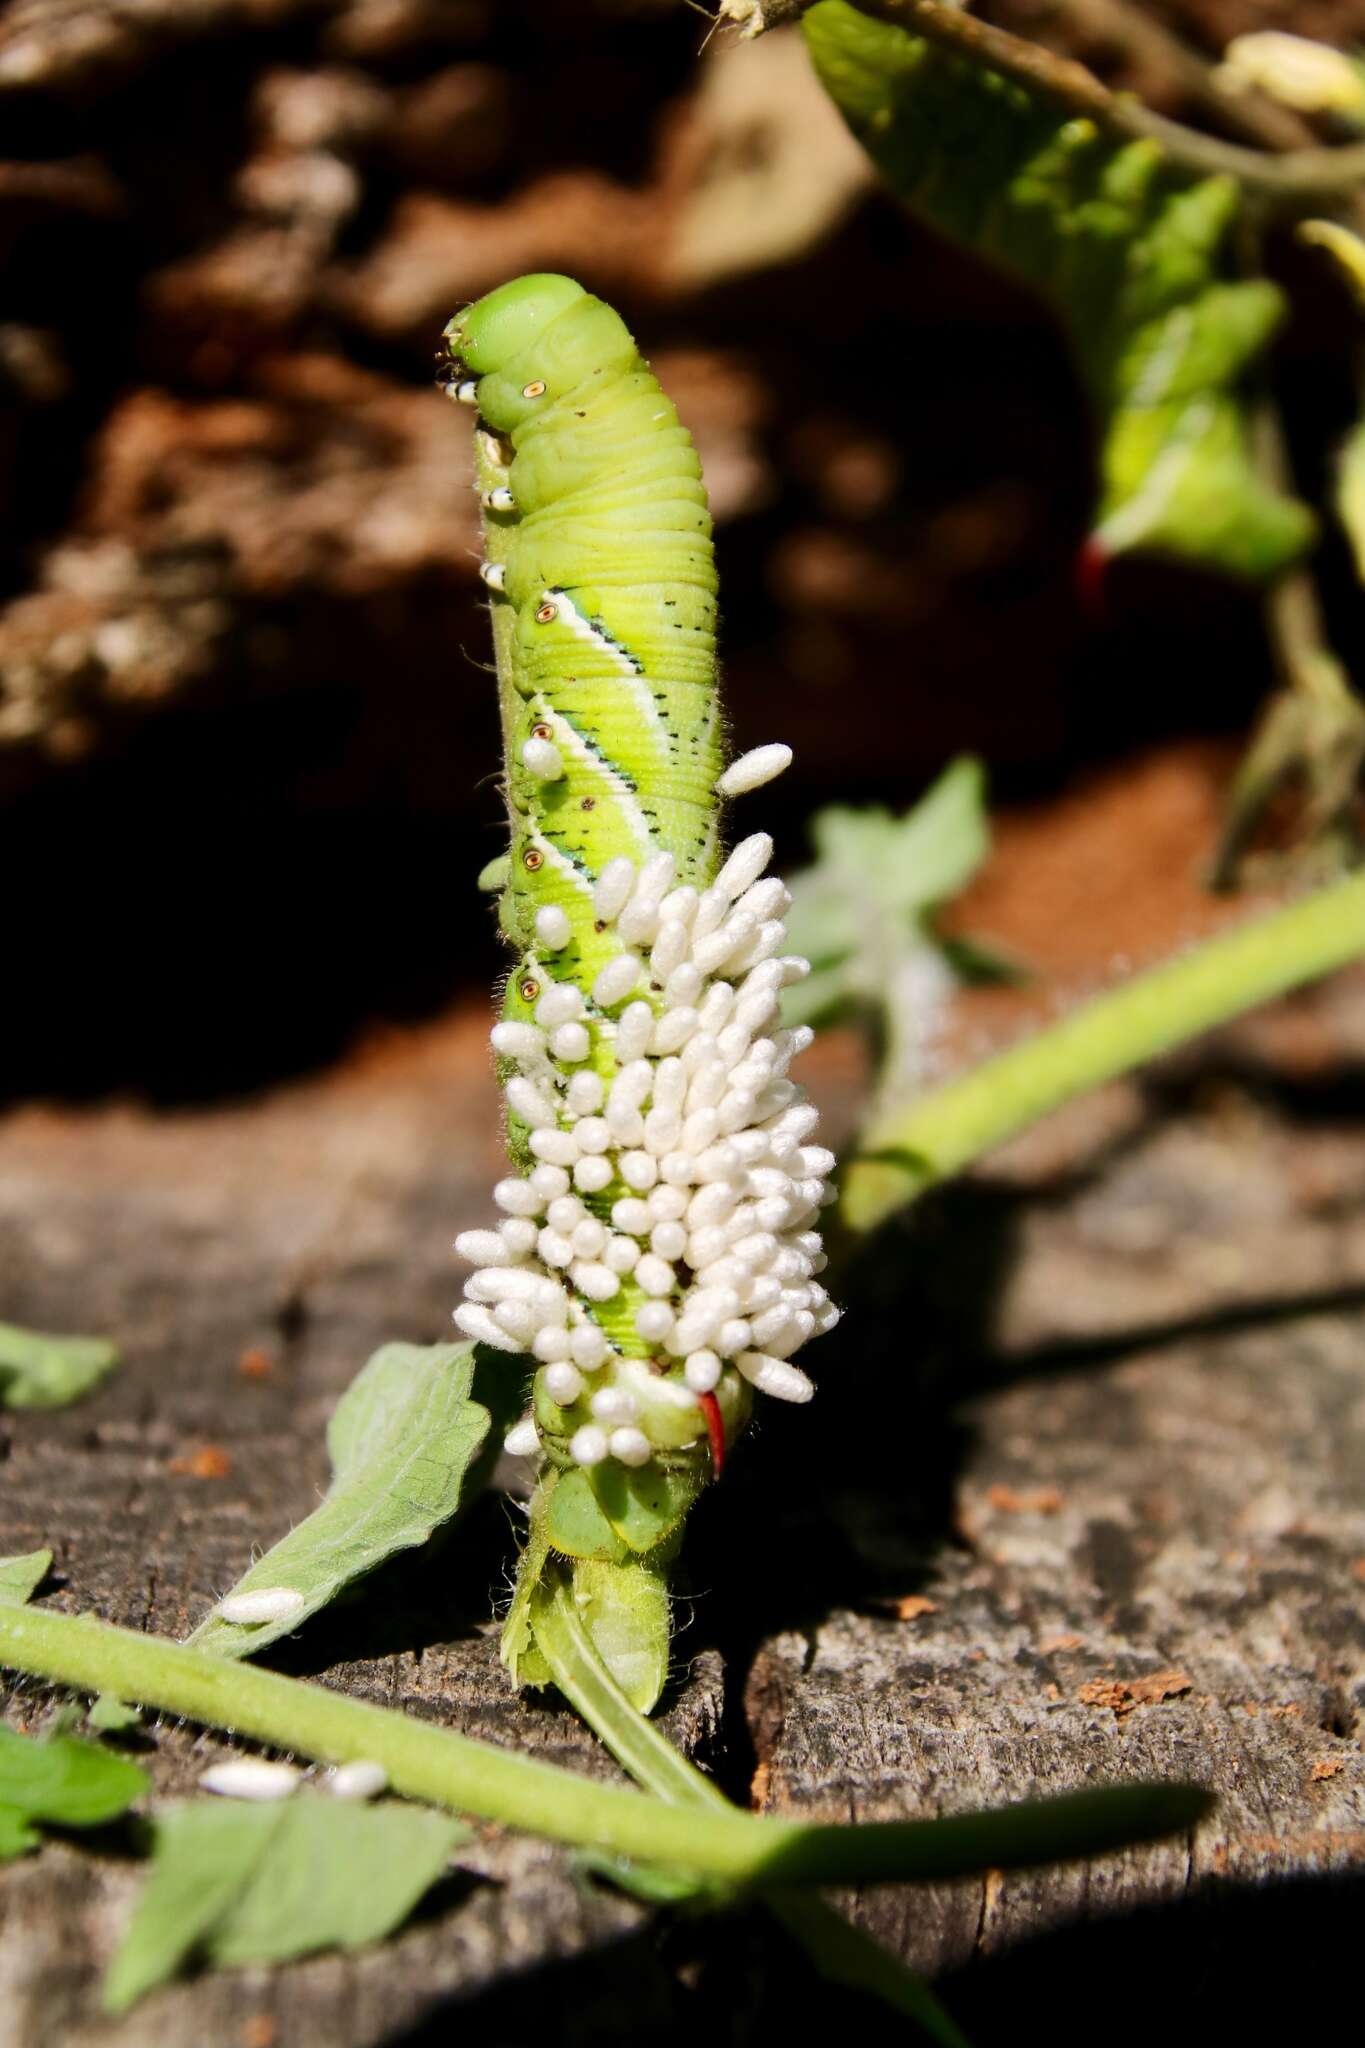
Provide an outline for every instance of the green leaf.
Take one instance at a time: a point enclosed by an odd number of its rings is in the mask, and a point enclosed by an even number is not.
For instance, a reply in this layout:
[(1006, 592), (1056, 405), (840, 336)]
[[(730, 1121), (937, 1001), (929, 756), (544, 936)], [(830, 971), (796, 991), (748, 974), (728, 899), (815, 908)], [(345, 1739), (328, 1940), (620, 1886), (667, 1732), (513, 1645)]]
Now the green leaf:
[(106, 1974), (102, 1999), (107, 2011), (122, 2012), (146, 1991), (167, 1980), (203, 1944), (249, 1883), (284, 1819), (285, 1807), (224, 1801), (175, 1806), (163, 1810), (156, 1818), (152, 1867), (131, 1925)]
[(0, 1407), (39, 1408), (65, 1406), (80, 1399), (108, 1375), (119, 1362), (118, 1348), (106, 1339), (45, 1334), (0, 1323)]
[(157, 1815), (152, 1868), (134, 1919), (105, 1979), (105, 2009), (119, 2013), (198, 1955), (213, 1965), (233, 1966), (279, 1962), (328, 1948), (353, 1949), (382, 1939), (402, 1922), (447, 1864), (451, 1851), (470, 1834), (464, 1823), (433, 1811), (392, 1801), (372, 1808), (305, 1794), (275, 1806), (206, 1801), (174, 1806)]
[[(465, 1342), (424, 1347), (392, 1342), (375, 1353), (339, 1402), (327, 1433), (334, 1478), (323, 1503), (266, 1554), (232, 1588), (233, 1595), (283, 1588), (301, 1594), (303, 1603), (279, 1618), (237, 1625), (214, 1612), (199, 1626), (189, 1641), (222, 1655), (250, 1655), (294, 1629), (347, 1586), (399, 1551), (423, 1544), (466, 1505), (482, 1476), (481, 1452), (490, 1433), (490, 1409), (470, 1396), (476, 1367), (476, 1346)], [(507, 1361), (498, 1370), (509, 1380)]]
[(934, 927), (935, 911), (965, 885), (989, 851), (983, 772), (978, 762), (965, 757), (951, 765), (916, 806), (898, 818), (885, 809), (829, 807), (816, 814), (811, 827), (816, 861), (793, 879), (788, 935), (792, 949), (813, 961), (813, 974), (787, 991), (782, 1012), (788, 1025), (856, 1019), (869, 1025), (887, 1063), (882, 1085), (896, 1095), (912, 1092), (915, 1065), (954, 979), (954, 955), (965, 942), (940, 938)]
[(1337, 513), (1349, 542), (1358, 579), (1365, 583), (1365, 421), (1351, 429), (1342, 447), (1338, 460), (1335, 503)]
[(0, 1864), (28, 1853), (40, 1845), (41, 1836), (16, 1809), (0, 1804)]
[(117, 1733), (125, 1731), (139, 1723), (141, 1718), (141, 1710), (120, 1700), (112, 1693), (104, 1692), (97, 1696), (86, 1715), (88, 1725), (102, 1733)]
[(928, 1985), (897, 1956), (885, 1948), (855, 1924), (846, 1920), (816, 1894), (788, 1892), (770, 1894), (766, 1902), (791, 1935), (800, 1943), (817, 1971), (828, 1981), (855, 1989), (877, 1998), (904, 2017), (926, 2040), (939, 2044), (939, 2048), (970, 2048), (965, 2036), (939, 2002)]
[(51, 1566), (53, 1554), (50, 1549), (41, 1549), (29, 1553), (0, 1558), (0, 1602), (19, 1605), (27, 1603)]
[(823, 0), (803, 17), (802, 29), (817, 75), (892, 190), (921, 221), (1032, 287), (1057, 318), (1087, 385), (1100, 432), (1101, 489), (1094, 543), (1099, 558), (1139, 547), (1171, 554), (1232, 574), (1263, 579), (1279, 573), (1311, 544), (1316, 524), (1307, 506), (1267, 485), (1257, 471), (1248, 430), (1247, 383), (1286, 310), (1283, 295), (1265, 279), (1229, 277), (1240, 191), (1228, 177), (1191, 178), (1171, 169), (1155, 141), (1120, 142), (1047, 95), (837, 0)]
[(8, 1854), (34, 1845), (24, 1827), (30, 1821), (77, 1828), (101, 1825), (123, 1813), (147, 1789), (147, 1774), (134, 1763), (95, 1744), (65, 1735), (45, 1739), (26, 1737), (0, 1724), (0, 1810), (5, 1838), (20, 1845)]

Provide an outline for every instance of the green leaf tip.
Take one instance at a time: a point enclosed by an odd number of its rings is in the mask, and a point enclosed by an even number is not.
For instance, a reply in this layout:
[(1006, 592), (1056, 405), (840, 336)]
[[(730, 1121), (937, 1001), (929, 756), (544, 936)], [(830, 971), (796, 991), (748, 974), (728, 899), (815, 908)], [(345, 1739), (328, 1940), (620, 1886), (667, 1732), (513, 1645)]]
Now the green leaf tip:
[(0, 1558), (0, 1602), (22, 1605), (29, 1601), (51, 1567), (54, 1553), (49, 1549), (40, 1549), (29, 1553)]

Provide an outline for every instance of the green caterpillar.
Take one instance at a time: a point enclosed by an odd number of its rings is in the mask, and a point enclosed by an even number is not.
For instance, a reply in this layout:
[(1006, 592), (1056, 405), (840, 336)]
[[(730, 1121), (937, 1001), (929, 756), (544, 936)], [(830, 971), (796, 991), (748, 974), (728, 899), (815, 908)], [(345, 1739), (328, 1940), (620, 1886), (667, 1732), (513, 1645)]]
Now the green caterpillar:
[(1239, 195), (1229, 179), (1183, 180), (1166, 169), (1159, 147), (1145, 140), (1116, 145), (1087, 120), (1070, 117), (1011, 80), (866, 15), (844, 0), (823, 0), (803, 17), (803, 32), (819, 78), (892, 188), (929, 225), (1009, 270), (1042, 294), (1068, 334), (1101, 427), (1101, 494), (1093, 545), (1100, 556), (1150, 548), (1251, 578), (1276, 575), (1310, 544), (1315, 527), (1309, 510), (1261, 482), (1251, 463), (1241, 388), (1247, 371), (1282, 321), (1283, 296), (1265, 280), (1229, 281), (1221, 274)]
[(765, 870), (772, 841), (754, 833), (721, 860), (720, 799), (759, 786), (791, 759), (786, 746), (760, 747), (724, 769), (715, 662), (716, 577), (700, 466), (685, 430), (617, 314), (569, 278), (522, 277), (465, 310), (446, 329), (453, 396), (479, 407), (478, 461), (503, 726), (511, 848), (499, 871), (502, 925), (517, 955), (493, 1039), (506, 1092), (513, 1175), (497, 1185), (498, 1228), (463, 1232), (456, 1246), (475, 1268), (455, 1319), (468, 1336), (537, 1361), (532, 1406), (507, 1443), (543, 1461), (503, 1652), (519, 1682), (545, 1682), (530, 1620), (536, 1584), (566, 1568), (600, 1651), (636, 1703), (651, 1705), (667, 1673), (667, 1571), (690, 1503), (748, 1417), (754, 1390), (803, 1403), (814, 1389), (790, 1354), (838, 1318), (817, 1278), (824, 1261), (816, 1228), (834, 1155), (808, 1142), (817, 1118), (786, 1071), (811, 1034), (778, 1026), (779, 993), (809, 967), (781, 950), (789, 892)]

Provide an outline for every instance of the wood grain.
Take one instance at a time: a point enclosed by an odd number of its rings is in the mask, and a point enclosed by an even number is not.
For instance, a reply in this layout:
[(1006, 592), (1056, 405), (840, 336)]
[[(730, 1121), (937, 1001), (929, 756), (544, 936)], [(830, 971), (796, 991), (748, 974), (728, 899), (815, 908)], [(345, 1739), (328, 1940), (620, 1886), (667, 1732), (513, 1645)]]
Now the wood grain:
[[(1196, 1840), (1058, 1870), (852, 1898), (854, 1915), (946, 1984), (982, 2043), (1012, 2037), (1020, 1999), (1044, 1999), (1052, 2039), (1133, 2038), (1267, 2015), (1286, 1970), (1280, 1930), (1301, 1929), (1319, 1990), (1347, 1967), (1365, 1860), (1365, 1783), (1357, 1719), (1365, 1691), (1365, 1101), (1350, 1053), (1365, 1033), (1365, 981), (1348, 979), (1058, 1123), (925, 1208), (851, 1288), (852, 1311), (825, 1358), (818, 1415), (769, 1414), (697, 1517), (670, 1728), (733, 1792), (775, 1811), (844, 1816), (938, 1813), (1121, 1776), (1194, 1776), (1218, 1788), (1220, 1809)], [(330, 1403), (380, 1340), (441, 1335), (457, 1288), (449, 1238), (481, 1217), (500, 1148), (480, 1013), (374, 1044), (328, 1076), (210, 1111), (24, 1108), (0, 1123), (0, 1303), (12, 1319), (115, 1333), (127, 1362), (83, 1407), (0, 1422), (0, 1550), (55, 1546), (62, 1604), (171, 1634), (185, 1632), (258, 1547), (306, 1512), (325, 1476), (322, 1434)], [(0, 1879), (0, 2039), (27, 2048), (418, 2043), (466, 2023), (487, 2039), (689, 2038), (706, 2026), (736, 2039), (829, 2010), (882, 2037), (858, 1999), (829, 2001), (758, 1918), (661, 1930), (635, 1906), (576, 1884), (563, 1854), (489, 1832), (411, 1928), (381, 1950), (175, 1985), (116, 2024), (99, 2017), (96, 1987), (139, 1882), (126, 1854), (54, 1845)], [(515, 1510), (489, 1498), (455, 1543), (283, 1645), (282, 1666), (586, 1770), (611, 1770), (567, 1711), (508, 1691), (488, 1610), (508, 1570)], [(148, 1732), (157, 1790), (184, 1793), (222, 1744), (165, 1723)], [(845, 1099), (854, 1064), (832, 1046), (822, 1074)], [(41, 1696), (25, 1687), (9, 1703), (17, 1723), (40, 1716)]]

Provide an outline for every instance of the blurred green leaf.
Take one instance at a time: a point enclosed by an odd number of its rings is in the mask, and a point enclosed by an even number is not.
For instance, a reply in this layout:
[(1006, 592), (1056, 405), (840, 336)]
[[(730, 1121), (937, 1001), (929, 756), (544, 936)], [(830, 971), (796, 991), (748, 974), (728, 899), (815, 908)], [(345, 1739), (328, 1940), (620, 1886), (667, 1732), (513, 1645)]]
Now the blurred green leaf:
[[(260, 1559), (232, 1588), (233, 1595), (285, 1588), (301, 1595), (301, 1603), (282, 1616), (254, 1623), (230, 1623), (215, 1611), (194, 1632), (189, 1641), (223, 1656), (249, 1656), (294, 1629), (348, 1586), (401, 1550), (422, 1545), (465, 1506), (481, 1480), (491, 1421), (490, 1408), (472, 1397), (477, 1347), (464, 1342), (429, 1346), (390, 1342), (374, 1354), (338, 1403), (327, 1432), (334, 1477), (323, 1503)], [(514, 1376), (503, 1359), (500, 1379), (510, 1384)]]
[(156, 1817), (151, 1872), (129, 1930), (105, 1978), (105, 2009), (119, 2013), (197, 1956), (220, 1966), (272, 1963), (330, 1948), (352, 1949), (380, 1940), (399, 1925), (445, 1868), (451, 1851), (470, 1834), (464, 1823), (440, 1813), (393, 1802), (370, 1808), (305, 1794), (275, 1806), (208, 1800), (170, 1807)]
[(35, 1408), (66, 1406), (90, 1392), (120, 1361), (117, 1347), (105, 1339), (39, 1333), (0, 1323), (0, 1407)]
[(137, 1765), (97, 1745), (64, 1734), (44, 1739), (26, 1736), (0, 1724), (0, 1860), (26, 1851), (37, 1845), (38, 1836), (28, 1824), (36, 1821), (58, 1826), (79, 1828), (100, 1825), (121, 1815), (147, 1788), (147, 1776)]
[(16, 1809), (0, 1805), (0, 1865), (28, 1853), (39, 1845), (41, 1837)]
[(1365, 583), (1365, 421), (1354, 426), (1346, 439), (1339, 454), (1336, 485), (1336, 509), (1350, 545), (1358, 579)]
[(1285, 296), (1266, 278), (1232, 276), (1239, 189), (1226, 177), (1191, 178), (1171, 168), (1154, 141), (1119, 142), (1047, 95), (837, 0), (823, 0), (802, 19), (803, 35), (820, 79), (891, 189), (921, 221), (1031, 286), (1058, 318), (1086, 383), (1100, 431), (1100, 501), (1086, 569), (1128, 549), (1156, 550), (1250, 579), (1276, 576), (1312, 543), (1316, 524), (1308, 507), (1262, 479), (1252, 453), (1245, 402), (1249, 379), (1285, 315)]
[(788, 930), (791, 947), (812, 961), (812, 975), (785, 992), (784, 1022), (822, 1024), (854, 1017), (870, 1024), (883, 1048), (890, 1047), (937, 1009), (964, 961), (976, 969), (987, 957), (984, 949), (962, 939), (943, 940), (934, 929), (934, 912), (968, 882), (989, 850), (982, 767), (966, 757), (951, 765), (916, 806), (898, 818), (883, 808), (826, 808), (812, 820), (815, 863), (792, 879)]

